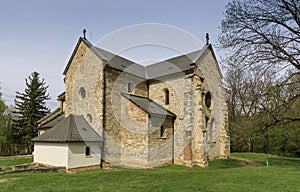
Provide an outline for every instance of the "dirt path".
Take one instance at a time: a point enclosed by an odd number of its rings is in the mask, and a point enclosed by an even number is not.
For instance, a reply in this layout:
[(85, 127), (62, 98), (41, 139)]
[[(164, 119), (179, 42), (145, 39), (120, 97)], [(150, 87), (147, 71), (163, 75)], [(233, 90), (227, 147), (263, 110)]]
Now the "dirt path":
[(3, 183), (8, 181), (8, 179), (0, 179), (0, 183)]
[(258, 162), (251, 160), (237, 157), (231, 156), (232, 159), (235, 159), (241, 161), (241, 165), (245, 167), (253, 167), (262, 166), (262, 164)]
[(11, 180), (15, 180), (17, 178), (11, 178), (7, 179), (0, 179), (0, 183), (4, 183), (10, 181)]

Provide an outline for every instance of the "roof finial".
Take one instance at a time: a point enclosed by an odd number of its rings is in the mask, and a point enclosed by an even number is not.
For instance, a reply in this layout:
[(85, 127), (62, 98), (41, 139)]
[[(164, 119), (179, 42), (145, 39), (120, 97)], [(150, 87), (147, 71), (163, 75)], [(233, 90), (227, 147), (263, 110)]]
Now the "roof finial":
[(209, 45), (209, 33), (206, 33), (206, 45)]
[(83, 38), (86, 39), (86, 29), (83, 29)]

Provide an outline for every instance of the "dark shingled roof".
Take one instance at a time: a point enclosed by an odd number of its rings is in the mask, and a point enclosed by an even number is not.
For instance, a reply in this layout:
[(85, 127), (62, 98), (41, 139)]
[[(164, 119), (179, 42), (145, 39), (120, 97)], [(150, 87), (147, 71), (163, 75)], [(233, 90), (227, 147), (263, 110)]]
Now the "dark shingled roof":
[(61, 114), (57, 116), (53, 119), (45, 124), (44, 124), (39, 127), (38, 128), (38, 129), (51, 128), (57, 124), (62, 120), (65, 118), (64, 114)]
[[(141, 65), (127, 59), (115, 54), (109, 52), (103, 49), (96, 47), (95, 46), (95, 50), (97, 50), (97, 52), (104, 56), (106, 61), (107, 61), (107, 65), (105, 66), (109, 67), (122, 71), (129, 73), (141, 78), (146, 79), (145, 68), (145, 67)], [(98, 56), (100, 56), (99, 54)]]
[(121, 93), (123, 96), (132, 102), (146, 112), (151, 115), (159, 115), (176, 117), (176, 115), (170, 111), (158, 104), (150, 99), (144, 97), (138, 96), (131, 94), (125, 93)]
[(146, 66), (141, 65), (120, 56), (107, 51), (98, 47), (94, 47), (96, 51), (95, 54), (99, 53), (98, 57), (106, 57), (104, 58), (107, 62), (107, 66), (118, 70), (126, 72), (144, 79), (153, 79), (174, 74), (181, 72), (187, 71), (192, 69), (190, 65), (199, 57), (203, 50), (196, 51), (183, 55), (163, 61)]
[[(202, 58), (206, 50), (210, 49), (213, 53), (214, 57), (215, 57), (211, 44), (205, 45), (202, 49), (198, 50), (179, 56), (146, 66), (134, 62), (115, 54), (93, 45), (87, 40), (83, 38), (80, 38), (64, 71), (65, 75), (70, 65), (72, 60), (75, 55), (80, 43), (80, 42), (84, 42), (96, 55), (99, 58), (105, 62), (105, 67), (110, 67), (120, 71), (123, 71), (136, 76), (142, 78), (146, 80), (156, 79), (162, 77), (175, 74), (181, 72), (187, 71), (192, 69), (191, 64), (195, 64), (198, 60)], [(217, 65), (219, 71), (221, 75), (221, 72)]]
[(181, 55), (183, 56), (180, 56), (163, 61), (151, 65), (145, 66), (148, 79), (154, 79), (169, 75), (178, 73), (190, 70), (192, 69), (190, 65), (192, 63), (192, 59), (190, 58), (186, 55)]
[(97, 133), (88, 123), (83, 116), (69, 115), (69, 116), (62, 120), (52, 128), (47, 131), (43, 134), (33, 139), (34, 142), (79, 142), (98, 141), (102, 141), (101, 137), (97, 134)]

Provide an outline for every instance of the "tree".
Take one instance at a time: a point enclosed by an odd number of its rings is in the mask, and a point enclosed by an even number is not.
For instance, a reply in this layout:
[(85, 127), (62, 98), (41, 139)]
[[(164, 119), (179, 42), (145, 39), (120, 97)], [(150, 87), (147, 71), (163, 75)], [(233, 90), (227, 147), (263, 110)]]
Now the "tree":
[(26, 80), (26, 87), (24, 93), (16, 92), (15, 107), (15, 117), (13, 130), (13, 134), (14, 140), (20, 145), (19, 150), (26, 149), (28, 153), (32, 153), (33, 147), (31, 140), (32, 139), (37, 136), (38, 119), (39, 120), (48, 114), (49, 114), (50, 110), (46, 106), (46, 101), (50, 99), (49, 95), (47, 92), (48, 85), (47, 87), (44, 79), (40, 80), (40, 76), (38, 72), (33, 72)]
[(15, 153), (15, 149), (16, 147), (15, 142), (13, 138), (13, 134), (12, 130), (13, 126), (13, 120), (14, 116), (13, 112), (14, 108), (13, 106), (9, 106), (4, 113), (3, 117), (4, 117), (5, 126), (2, 126), (2, 129), (3, 128), (1, 133), (3, 138), (1, 148), (1, 154), (4, 155), (14, 155)]
[(226, 84), (228, 91), (229, 121), (229, 125), (231, 140), (231, 151), (250, 151), (281, 154), (291, 156), (300, 156), (300, 150), (296, 147), (300, 141), (300, 132), (299, 125), (300, 113), (299, 109), (300, 105), (300, 88), (298, 85), (300, 82), (300, 76), (290, 76), (291, 72), (287, 72), (286, 76), (291, 78), (284, 78), (274, 81), (274, 73), (267, 73), (260, 70), (260, 68), (255, 68), (249, 72), (238, 68), (228, 70), (225, 76)]
[(300, 72), (300, 0), (232, 0), (226, 7), (225, 19), (222, 21), (221, 26), (222, 32), (219, 37), (220, 47), (227, 52), (228, 58), (232, 60), (235, 65), (251, 66), (256, 65), (261, 65), (266, 70), (272, 68), (272, 70), (276, 69), (280, 71), (290, 66), (292, 66)]
[(272, 75), (267, 76), (266, 73), (262, 73), (258, 67), (250, 71), (244, 71), (240, 68), (235, 68), (228, 70), (225, 76), (226, 86), (228, 90), (229, 121), (229, 126), (232, 145), (231, 146), (233, 151), (253, 151), (253, 143), (256, 136), (258, 120), (257, 115), (260, 111), (263, 111), (261, 104), (263, 98), (264, 90), (266, 90), (266, 87), (272, 83)]
[(225, 53), (224, 62), (226, 65), (226, 82), (229, 92), (229, 123), (233, 150), (242, 151), (270, 152), (281, 153), (291, 155), (300, 154), (292, 147), (299, 143), (299, 137), (293, 135), (299, 135), (300, 129), (299, 130), (300, 113), (294, 110), (296, 106), (299, 106), (300, 94), (299, 86), (300, 78), (300, 0), (232, 0), (226, 7), (225, 17), (221, 24), (222, 32), (219, 37), (219, 47)]
[(3, 146), (4, 144), (7, 140), (6, 136), (6, 132), (8, 125), (8, 118), (6, 114), (7, 108), (7, 107), (2, 99), (2, 93), (0, 88), (0, 154), (2, 154), (3, 150)]
[(6, 123), (7, 123), (6, 119), (5, 114), (7, 107), (2, 99), (2, 95), (1, 88), (0, 89), (0, 141), (2, 140), (1, 137), (2, 134), (1, 133), (2, 130), (5, 129)]

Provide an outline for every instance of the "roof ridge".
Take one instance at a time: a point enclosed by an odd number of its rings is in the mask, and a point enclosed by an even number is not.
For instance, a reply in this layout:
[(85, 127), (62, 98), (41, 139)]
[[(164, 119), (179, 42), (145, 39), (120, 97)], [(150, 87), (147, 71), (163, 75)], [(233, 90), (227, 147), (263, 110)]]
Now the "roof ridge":
[(75, 48), (68, 62), (63, 74), (66, 75), (67, 72), (72, 60), (76, 53), (80, 43), (82, 42), (101, 60), (105, 63), (104, 68), (108, 67), (137, 76), (138, 77), (147, 80), (155, 79), (175, 74), (180, 72), (184, 72), (192, 69), (190, 64), (194, 63), (199, 60), (203, 54), (212, 44), (206, 45), (202, 48), (179, 55), (175, 56), (153, 63), (149, 65), (145, 66), (138, 62), (133, 61), (120, 55), (96, 46), (91, 43), (87, 39), (79, 38)]
[(219, 73), (221, 77), (222, 78), (223, 78), (223, 74), (222, 74), (220, 66), (216, 56), (214, 50), (212, 46), (212, 44), (207, 44), (209, 45), (205, 45), (201, 50), (198, 55), (193, 62), (196, 63), (203, 55), (208, 49), (210, 49), (214, 58), (216, 62), (216, 66)]
[[(175, 56), (173, 56), (169, 58), (162, 60), (161, 60), (157, 62), (149, 64), (151, 65), (146, 65), (146, 66), (141, 64), (141, 63), (134, 61), (120, 55), (107, 50), (103, 48), (96, 46), (92, 46), (98, 49), (100, 49), (109, 53), (115, 56), (117, 56), (128, 61), (141, 66), (145, 68), (146, 68), (153, 65), (158, 64), (162, 62), (164, 62), (174, 59), (184, 56), (186, 56), (190, 54), (198, 51), (202, 51), (204, 48), (209, 46), (210, 44), (209, 45), (205, 45), (203, 48), (192, 51), (190, 51), (186, 53)], [(192, 58), (191, 61), (193, 61)], [(201, 55), (200, 53), (199, 55)]]
[(198, 50), (199, 52), (199, 53), (195, 58), (193, 61), (193, 63), (196, 63), (200, 58), (206, 50), (211, 44), (207, 44), (209, 45), (205, 45), (202, 49)]

